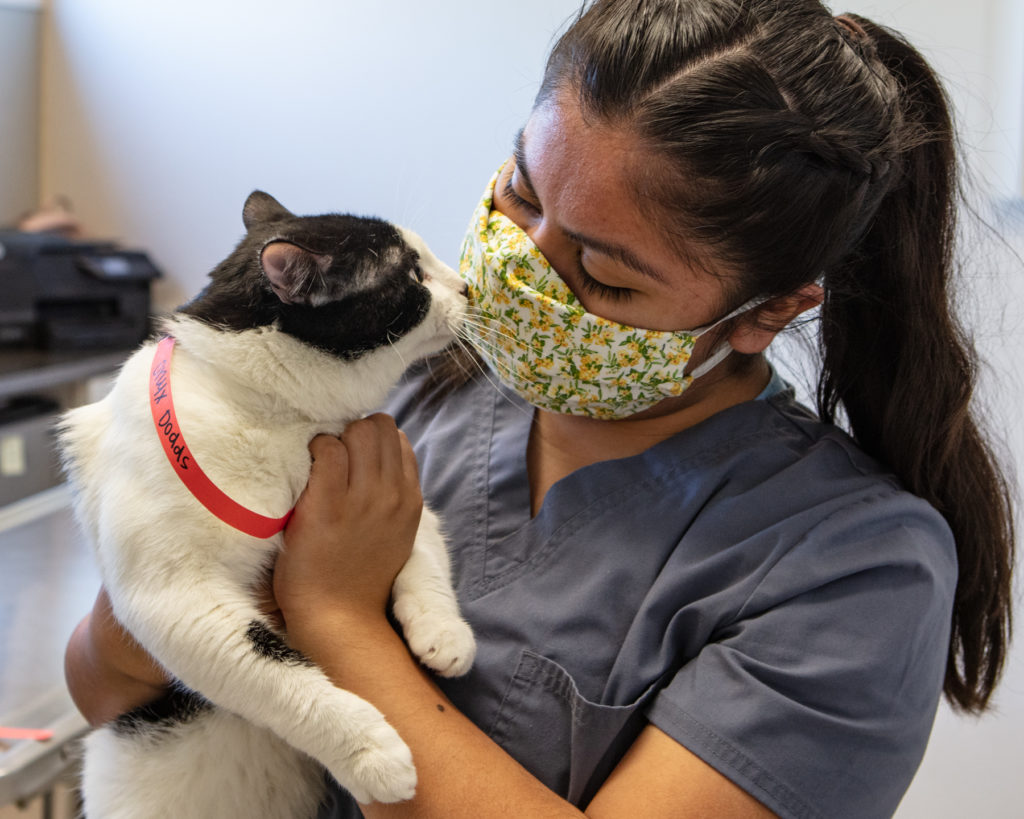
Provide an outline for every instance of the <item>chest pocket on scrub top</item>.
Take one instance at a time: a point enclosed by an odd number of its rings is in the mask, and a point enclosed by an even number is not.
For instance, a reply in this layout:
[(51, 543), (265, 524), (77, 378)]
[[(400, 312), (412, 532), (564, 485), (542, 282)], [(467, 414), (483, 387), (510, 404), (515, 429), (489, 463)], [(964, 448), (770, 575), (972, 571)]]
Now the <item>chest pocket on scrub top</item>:
[(601, 705), (583, 698), (569, 673), (558, 663), (528, 650), (524, 650), (489, 732), (490, 736), (545, 785), (575, 805), (586, 805), (647, 723), (643, 709), (659, 687), (653, 684), (634, 702), (627, 705)]

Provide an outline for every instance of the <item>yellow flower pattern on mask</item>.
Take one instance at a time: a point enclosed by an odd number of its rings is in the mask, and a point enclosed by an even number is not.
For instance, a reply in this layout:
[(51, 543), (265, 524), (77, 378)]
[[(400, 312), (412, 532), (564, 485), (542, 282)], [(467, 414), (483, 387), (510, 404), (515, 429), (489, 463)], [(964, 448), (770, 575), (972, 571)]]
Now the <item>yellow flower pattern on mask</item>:
[(608, 419), (625, 417), (648, 408), (667, 397), (681, 394), (693, 379), (683, 373), (698, 336), (707, 329), (675, 332), (637, 329), (586, 312), (564, 281), (559, 277), (526, 233), (503, 214), (492, 209), (496, 173), (474, 214), (460, 253), (460, 275), (467, 282), (472, 313), (466, 333), (500, 380), (536, 406), (559, 412)]

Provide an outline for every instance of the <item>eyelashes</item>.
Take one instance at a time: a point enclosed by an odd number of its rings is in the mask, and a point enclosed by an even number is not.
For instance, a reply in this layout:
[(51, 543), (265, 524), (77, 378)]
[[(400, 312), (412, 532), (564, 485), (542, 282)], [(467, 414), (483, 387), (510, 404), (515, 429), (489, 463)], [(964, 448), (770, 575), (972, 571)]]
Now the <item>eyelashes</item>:
[(576, 261), (576, 273), (581, 287), (588, 293), (612, 301), (628, 301), (632, 296), (634, 291), (630, 289), (608, 285), (594, 278), (586, 269), (582, 262), (581, 256), (577, 252)]
[[(608, 285), (593, 277), (586, 269), (582, 262), (581, 251), (577, 250), (575, 259), (576, 265), (575, 274), (580, 285), (586, 293), (611, 301), (627, 301), (633, 296), (633, 289)], [(502, 188), (502, 195), (515, 207), (527, 210), (532, 213), (539, 214), (540, 209), (517, 193), (512, 184), (512, 177), (510, 174)]]
[(529, 210), (534, 213), (540, 213), (540, 209), (526, 200), (516, 192), (512, 185), (512, 177), (510, 174), (502, 190), (503, 195), (508, 199), (517, 207)]

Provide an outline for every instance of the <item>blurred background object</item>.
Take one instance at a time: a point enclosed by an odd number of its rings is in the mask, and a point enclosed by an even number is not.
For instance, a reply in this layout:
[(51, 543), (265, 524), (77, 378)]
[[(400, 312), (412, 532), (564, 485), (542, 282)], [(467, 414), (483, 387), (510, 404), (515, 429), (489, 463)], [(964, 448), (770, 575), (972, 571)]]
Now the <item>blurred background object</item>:
[(83, 228), (78, 218), (72, 211), (70, 200), (64, 196), (57, 196), (51, 202), (21, 216), (16, 225), (17, 230), (32, 233), (48, 233), (72, 239), (83, 237)]

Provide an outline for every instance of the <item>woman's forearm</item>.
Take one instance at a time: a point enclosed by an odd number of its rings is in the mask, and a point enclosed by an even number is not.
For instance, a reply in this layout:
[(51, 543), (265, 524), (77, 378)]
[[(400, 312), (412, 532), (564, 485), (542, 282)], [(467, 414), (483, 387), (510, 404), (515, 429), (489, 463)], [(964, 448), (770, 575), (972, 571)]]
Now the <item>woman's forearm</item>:
[(69, 641), (65, 656), (65, 676), (68, 689), (75, 704), (91, 725), (100, 726), (133, 709), (157, 699), (165, 692), (168, 681), (164, 672), (118, 623), (112, 614), (106, 594), (102, 590), (92, 611), (79, 623)]
[(448, 701), (408, 651), (404, 643), (384, 619), (371, 624), (338, 622), (317, 624), (316, 631), (290, 635), (293, 644), (317, 662), (338, 686), (356, 693), (380, 709), (410, 747), (419, 777), (415, 799), (397, 804), (363, 806), (364, 814), (372, 819), (408, 817), (444, 817), (448, 819), (520, 816), (578, 817), (583, 815), (534, 778)]

